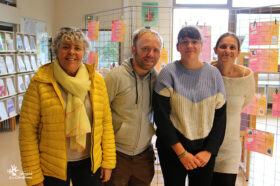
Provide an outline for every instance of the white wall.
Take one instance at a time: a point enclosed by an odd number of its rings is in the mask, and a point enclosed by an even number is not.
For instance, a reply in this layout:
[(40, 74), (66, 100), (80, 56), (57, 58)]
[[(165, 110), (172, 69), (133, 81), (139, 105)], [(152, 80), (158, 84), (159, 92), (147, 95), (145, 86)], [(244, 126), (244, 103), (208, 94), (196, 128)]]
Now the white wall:
[(33, 19), (44, 22), (47, 24), (47, 30), (48, 34), (52, 34), (54, 18), (55, 13), (54, 8), (54, 4), (55, 0), (17, 0), (17, 7), (13, 7), (2, 4), (0, 4), (0, 21), (10, 23), (16, 24), (20, 24), (21, 22), (21, 18), (26, 18)]
[(56, 0), (55, 7), (56, 5), (56, 11), (55, 24), (54, 31), (56, 32), (60, 27), (71, 26), (82, 28), (85, 28), (85, 15), (88, 14), (102, 11), (117, 8), (119, 8), (123, 6), (123, 0)]
[(85, 28), (85, 22), (84, 18), (86, 14), (107, 10), (115, 8), (119, 8), (123, 6), (123, 0), (101, 0), (103, 1), (95, 0), (33, 0), (17, 0), (17, 7), (13, 7), (2, 4), (0, 4), (0, 21), (10, 23), (17, 24), (21, 24), (21, 18), (26, 18), (33, 19), (47, 23), (47, 31), (49, 36), (53, 36), (57, 31), (61, 27), (68, 26), (72, 26), (81, 28)]

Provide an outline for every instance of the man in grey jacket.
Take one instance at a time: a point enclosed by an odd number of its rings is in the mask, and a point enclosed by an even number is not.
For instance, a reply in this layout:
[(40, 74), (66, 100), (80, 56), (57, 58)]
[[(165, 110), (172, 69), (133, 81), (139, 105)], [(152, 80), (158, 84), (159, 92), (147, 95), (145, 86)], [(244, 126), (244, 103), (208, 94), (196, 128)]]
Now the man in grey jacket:
[(151, 139), (154, 134), (154, 128), (152, 123), (151, 98), (156, 76), (156, 72), (153, 68), (159, 60), (162, 46), (162, 39), (158, 33), (150, 29), (142, 28), (133, 33), (133, 38), (132, 53), (133, 57), (125, 61), (117, 68), (108, 73), (105, 78), (111, 106), (113, 123), (116, 141), (117, 157), (117, 163), (116, 167), (113, 171), (110, 181), (105, 185), (114, 186), (135, 186), (139, 185), (144, 186), (149, 186), (154, 176), (154, 161), (155, 157), (151, 143)]

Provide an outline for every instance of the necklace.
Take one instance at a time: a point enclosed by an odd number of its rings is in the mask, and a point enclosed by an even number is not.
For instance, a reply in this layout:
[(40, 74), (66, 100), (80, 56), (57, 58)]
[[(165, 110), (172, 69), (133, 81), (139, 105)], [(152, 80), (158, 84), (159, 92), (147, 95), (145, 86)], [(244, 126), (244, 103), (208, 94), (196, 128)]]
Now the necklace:
[(227, 77), (228, 76), (232, 76), (234, 70), (234, 66), (232, 66), (230, 71), (228, 72), (230, 73), (226, 73), (224, 70), (223, 66), (221, 66), (217, 64), (216, 67), (218, 68), (222, 75)]
[(230, 77), (231, 76), (234, 70), (233, 69), (232, 67), (231, 70), (229, 73)]

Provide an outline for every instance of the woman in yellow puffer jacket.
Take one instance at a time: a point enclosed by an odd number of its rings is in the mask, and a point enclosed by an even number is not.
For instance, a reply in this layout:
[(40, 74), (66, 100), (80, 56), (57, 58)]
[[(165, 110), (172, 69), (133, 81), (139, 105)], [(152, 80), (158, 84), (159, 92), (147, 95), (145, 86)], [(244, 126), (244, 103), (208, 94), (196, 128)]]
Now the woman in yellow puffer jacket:
[(62, 28), (54, 39), (52, 48), (57, 57), (55, 61), (42, 66), (34, 76), (26, 92), (23, 102), (20, 115), (19, 134), (19, 138), (22, 166), (24, 172), (30, 175), (26, 180), (27, 185), (45, 186), (52, 185), (69, 185), (71, 180), (72, 184), (85, 186), (90, 185), (95, 186), (107, 181), (110, 179), (112, 169), (115, 168), (116, 161), (115, 142), (110, 109), (106, 87), (103, 79), (94, 69), (93, 65), (83, 64), (82, 60), (85, 55), (85, 51), (89, 48), (89, 44), (85, 36), (81, 30), (73, 28)]

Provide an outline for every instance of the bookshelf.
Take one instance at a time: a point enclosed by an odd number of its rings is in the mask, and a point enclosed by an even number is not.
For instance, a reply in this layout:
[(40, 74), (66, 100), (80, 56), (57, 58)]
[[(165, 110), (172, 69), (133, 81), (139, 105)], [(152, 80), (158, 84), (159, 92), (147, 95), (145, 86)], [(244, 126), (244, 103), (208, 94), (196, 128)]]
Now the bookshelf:
[(15, 130), (15, 118), (20, 112), (23, 98), (26, 90), (33, 76), (36, 72), (40, 65), (37, 60), (37, 51), (36, 36), (34, 35), (19, 33), (3, 31), (0, 30), (0, 131), (11, 130)]

